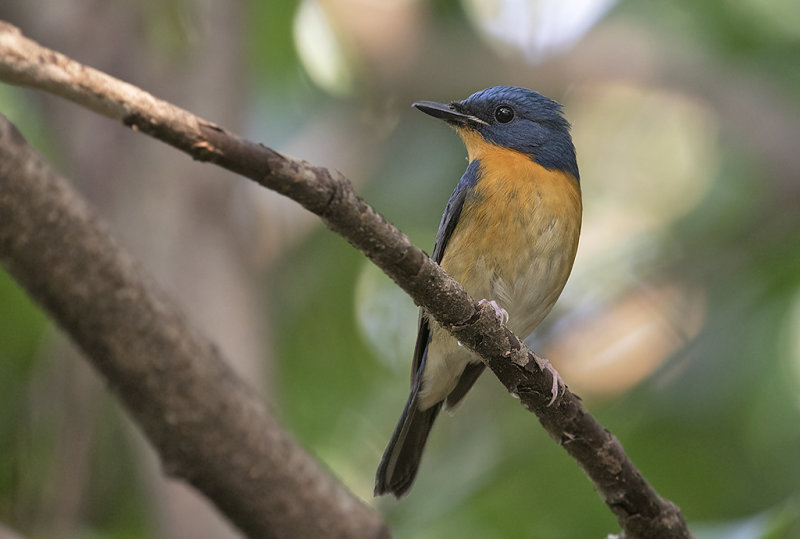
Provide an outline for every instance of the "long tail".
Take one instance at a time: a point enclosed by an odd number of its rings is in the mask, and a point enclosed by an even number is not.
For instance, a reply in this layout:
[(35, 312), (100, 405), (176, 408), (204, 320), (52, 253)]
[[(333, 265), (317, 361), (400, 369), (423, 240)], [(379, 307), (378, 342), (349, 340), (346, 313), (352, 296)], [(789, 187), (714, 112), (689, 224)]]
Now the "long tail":
[(415, 384), (396, 427), (381, 460), (376, 476), (374, 495), (377, 496), (386, 493), (391, 493), (398, 498), (405, 494), (412, 485), (418, 470), (423, 450), (432, 426), (442, 406), (441, 402), (425, 410), (419, 410), (417, 403), (419, 384)]

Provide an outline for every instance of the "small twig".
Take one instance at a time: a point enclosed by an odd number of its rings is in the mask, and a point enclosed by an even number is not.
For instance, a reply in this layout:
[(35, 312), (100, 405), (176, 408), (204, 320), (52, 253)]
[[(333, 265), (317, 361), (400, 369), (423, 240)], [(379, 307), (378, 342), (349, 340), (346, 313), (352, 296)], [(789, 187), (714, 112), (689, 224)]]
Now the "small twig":
[(271, 149), (243, 139), (135, 87), (72, 60), (23, 37), (15, 27), (0, 24), (0, 80), (44, 90), (73, 101), (159, 139), (191, 155), (195, 160), (208, 161), (240, 174), (293, 199), (318, 216), (374, 262), (460, 341), (478, 353), (509, 391), (519, 396), (524, 406), (535, 413), (549, 434), (578, 461), (618, 520), (627, 537), (666, 538), (691, 537), (678, 507), (659, 496), (627, 457), (620, 443), (585, 410), (578, 398), (566, 390), (553, 406), (548, 407), (552, 378), (541, 372), (536, 357), (519, 339), (499, 323), (491, 309), (481, 309), (462, 287), (355, 193), (350, 182), (340, 174), (283, 155)]

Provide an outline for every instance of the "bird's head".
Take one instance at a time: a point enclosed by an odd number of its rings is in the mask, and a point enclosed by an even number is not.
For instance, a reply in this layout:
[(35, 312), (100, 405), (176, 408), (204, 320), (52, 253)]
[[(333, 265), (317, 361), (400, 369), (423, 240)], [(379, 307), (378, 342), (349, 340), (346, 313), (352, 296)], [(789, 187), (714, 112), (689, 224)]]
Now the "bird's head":
[(506, 148), (526, 154), (538, 164), (548, 169), (564, 171), (579, 179), (574, 146), (569, 132), (570, 126), (562, 113), (562, 105), (534, 91), (518, 87), (497, 86), (480, 91), (461, 101), (448, 104), (426, 101), (415, 102), (413, 106), (429, 115), (446, 121), (456, 129), (466, 146), (471, 160), (477, 155), (480, 144), (489, 144)]

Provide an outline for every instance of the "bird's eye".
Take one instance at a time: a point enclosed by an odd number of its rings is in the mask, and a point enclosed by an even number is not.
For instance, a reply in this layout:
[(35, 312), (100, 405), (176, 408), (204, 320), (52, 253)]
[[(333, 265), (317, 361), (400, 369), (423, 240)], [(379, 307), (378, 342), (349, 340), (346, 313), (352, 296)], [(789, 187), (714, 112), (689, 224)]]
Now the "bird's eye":
[(511, 107), (504, 105), (500, 105), (495, 111), (494, 116), (497, 121), (501, 123), (507, 123), (511, 121), (514, 117), (514, 111)]

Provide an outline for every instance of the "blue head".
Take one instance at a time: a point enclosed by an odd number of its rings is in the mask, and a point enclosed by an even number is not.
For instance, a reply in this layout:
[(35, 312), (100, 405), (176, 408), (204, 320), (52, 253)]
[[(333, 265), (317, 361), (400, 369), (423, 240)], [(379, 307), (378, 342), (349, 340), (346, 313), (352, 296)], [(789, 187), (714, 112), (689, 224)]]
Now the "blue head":
[(426, 101), (414, 103), (415, 107), (430, 115), (444, 120), (458, 128), (472, 130), (481, 135), (486, 142), (521, 152), (530, 156), (535, 162), (548, 169), (562, 170), (579, 179), (579, 175), (574, 146), (569, 132), (570, 126), (562, 114), (562, 105), (534, 91), (518, 87), (497, 86), (480, 91), (463, 100), (448, 105)]

